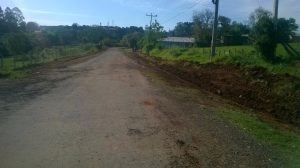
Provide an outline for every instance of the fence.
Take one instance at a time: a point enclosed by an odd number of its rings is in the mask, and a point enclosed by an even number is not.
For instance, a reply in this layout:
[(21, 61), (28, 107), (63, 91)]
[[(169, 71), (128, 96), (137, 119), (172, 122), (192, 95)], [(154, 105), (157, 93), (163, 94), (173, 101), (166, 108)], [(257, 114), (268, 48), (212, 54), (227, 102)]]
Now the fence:
[(17, 55), (9, 57), (3, 57), (3, 55), (0, 55), (0, 72), (20, 69), (49, 62), (54, 61), (61, 58), (72, 56), (78, 56), (85, 55), (87, 54), (96, 52), (97, 50), (96, 46), (93, 44), (81, 44), (83, 45), (65, 46), (56, 47), (41, 49), (43, 50), (35, 50), (23, 55)]

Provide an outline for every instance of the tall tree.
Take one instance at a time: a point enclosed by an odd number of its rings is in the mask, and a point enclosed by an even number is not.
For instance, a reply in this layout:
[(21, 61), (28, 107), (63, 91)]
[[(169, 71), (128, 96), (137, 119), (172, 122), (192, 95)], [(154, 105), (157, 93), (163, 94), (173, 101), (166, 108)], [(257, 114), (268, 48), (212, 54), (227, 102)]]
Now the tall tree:
[(163, 26), (162, 26), (155, 20), (154, 24), (153, 22), (151, 28), (149, 27), (146, 28), (146, 31), (144, 36), (142, 40), (141, 41), (141, 46), (143, 46), (143, 50), (149, 54), (150, 51), (156, 47), (159, 47), (159, 38), (160, 40), (163, 36)]
[(193, 16), (193, 36), (195, 37), (197, 45), (200, 46), (208, 46), (210, 45), (212, 28), (213, 22), (213, 16), (214, 16), (213, 12), (208, 9), (205, 10), (200, 12), (195, 12)]
[(18, 29), (17, 18), (16, 20), (15, 15), (13, 11), (8, 7), (5, 10), (4, 16), (5, 28), (5, 33), (8, 32), (16, 32)]
[(230, 34), (231, 24), (231, 19), (227, 17), (223, 16), (219, 16), (218, 21), (219, 19), (220, 26), (221, 24), (220, 33), (218, 34), (222, 35), (226, 35)]
[(19, 27), (23, 25), (24, 25), (24, 19), (25, 19), (22, 12), (19, 8), (15, 7), (12, 9), (13, 14), (17, 24)]
[(296, 24), (296, 20), (294, 18), (284, 19), (286, 18), (281, 18), (277, 20), (277, 39), (278, 43), (281, 43), (285, 49), (292, 59), (300, 59), (300, 55), (297, 50), (294, 49), (289, 43), (292, 37), (296, 35), (296, 31), (297, 31), (299, 26)]
[(274, 20), (269, 12), (261, 8), (258, 8), (250, 17), (250, 21), (252, 25), (251, 39), (252, 39), (255, 46), (258, 52), (260, 52), (265, 60), (270, 61), (274, 61), (277, 59), (275, 53), (277, 46), (277, 41)]
[(2, 9), (0, 5), (0, 37), (4, 34), (5, 30), (4, 19), (4, 14)]
[(257, 8), (254, 12), (250, 14), (249, 21), (249, 23), (251, 27), (255, 26), (256, 23), (260, 20), (264, 18), (270, 18), (272, 17), (272, 13), (269, 11), (261, 7)]
[(0, 5), (0, 20), (1, 22), (4, 18), (4, 14), (2, 9)]

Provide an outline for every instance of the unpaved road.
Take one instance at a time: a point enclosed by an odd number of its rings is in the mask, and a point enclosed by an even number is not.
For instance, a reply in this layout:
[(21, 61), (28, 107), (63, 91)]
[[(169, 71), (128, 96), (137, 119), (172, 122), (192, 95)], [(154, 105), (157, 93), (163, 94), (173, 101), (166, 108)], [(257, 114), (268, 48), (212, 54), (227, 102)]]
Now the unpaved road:
[(0, 80), (0, 168), (33, 168), (37, 167), (48, 168), (144, 168), (195, 167), (279, 167), (272, 157), (271, 152), (237, 128), (217, 117), (211, 107), (217, 106), (225, 102), (220, 99), (191, 87), (179, 80), (170, 78), (146, 67), (128, 57), (119, 49), (110, 49), (86, 60), (70, 63), (49, 66), (23, 81)]

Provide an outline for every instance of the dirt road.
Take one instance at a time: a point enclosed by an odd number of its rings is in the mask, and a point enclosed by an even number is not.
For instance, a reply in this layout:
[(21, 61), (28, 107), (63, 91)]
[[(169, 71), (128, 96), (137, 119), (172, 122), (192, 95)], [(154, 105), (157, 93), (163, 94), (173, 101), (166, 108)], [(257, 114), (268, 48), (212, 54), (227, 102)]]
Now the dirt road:
[(191, 87), (179, 80), (168, 77), (137, 63), (132, 59), (124, 55), (120, 49), (110, 49), (86, 60), (57, 65), (53, 64), (44, 69), (40, 69), (36, 74), (22, 81), (0, 81), (0, 167), (7, 168), (33, 168), (37, 167), (62, 168), (133, 168), (206, 167), (279, 167), (272, 157), (271, 152), (264, 146), (259, 144), (237, 128), (217, 117), (211, 107), (216, 106), (225, 101)]

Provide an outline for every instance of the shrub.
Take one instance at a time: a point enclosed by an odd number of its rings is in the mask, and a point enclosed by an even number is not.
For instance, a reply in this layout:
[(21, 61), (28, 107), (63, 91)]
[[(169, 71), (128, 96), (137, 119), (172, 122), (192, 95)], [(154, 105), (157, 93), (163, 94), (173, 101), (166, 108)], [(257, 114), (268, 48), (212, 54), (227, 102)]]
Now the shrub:
[(275, 26), (274, 22), (272, 18), (267, 16), (263, 16), (265, 17), (261, 17), (254, 26), (253, 29), (252, 34), (252, 38), (254, 42), (254, 44), (256, 48), (261, 54), (265, 60), (273, 62), (274, 61), (277, 59), (275, 53), (277, 46), (277, 42), (276, 35)]

